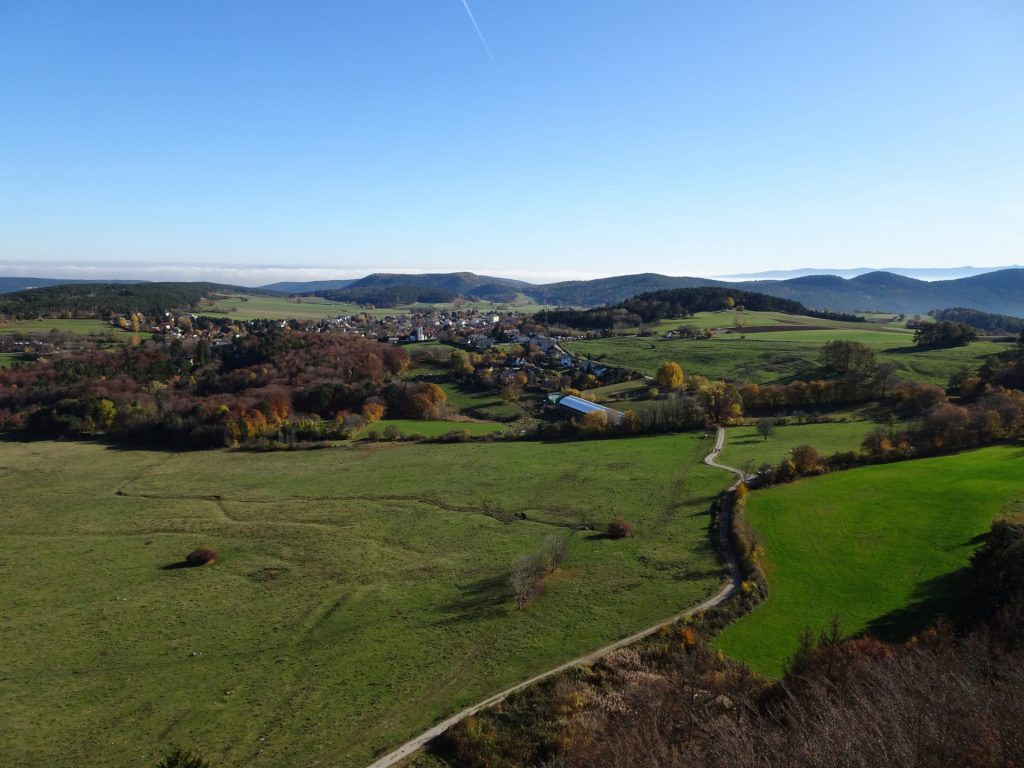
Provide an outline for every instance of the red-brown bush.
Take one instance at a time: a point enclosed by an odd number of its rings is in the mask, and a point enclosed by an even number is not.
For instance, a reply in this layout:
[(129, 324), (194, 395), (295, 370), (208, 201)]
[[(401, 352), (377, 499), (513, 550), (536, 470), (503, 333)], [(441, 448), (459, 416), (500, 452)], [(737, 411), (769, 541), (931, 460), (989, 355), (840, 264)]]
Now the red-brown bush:
[(197, 548), (188, 555), (185, 561), (188, 566), (193, 567), (214, 564), (218, 559), (218, 555), (217, 551), (209, 548)]
[(614, 539), (620, 539), (628, 537), (632, 535), (632, 525), (622, 518), (617, 518), (608, 524), (607, 533), (608, 537)]

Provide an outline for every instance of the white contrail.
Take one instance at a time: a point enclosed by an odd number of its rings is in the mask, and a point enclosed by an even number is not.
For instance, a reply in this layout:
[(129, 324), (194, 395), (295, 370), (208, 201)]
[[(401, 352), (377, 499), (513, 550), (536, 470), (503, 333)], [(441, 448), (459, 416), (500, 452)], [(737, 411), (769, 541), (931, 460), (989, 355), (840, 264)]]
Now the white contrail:
[(488, 56), (493, 64), (495, 64), (495, 60), (487, 42), (474, 16), (467, 0), (462, 0), (462, 3), (481, 42)]

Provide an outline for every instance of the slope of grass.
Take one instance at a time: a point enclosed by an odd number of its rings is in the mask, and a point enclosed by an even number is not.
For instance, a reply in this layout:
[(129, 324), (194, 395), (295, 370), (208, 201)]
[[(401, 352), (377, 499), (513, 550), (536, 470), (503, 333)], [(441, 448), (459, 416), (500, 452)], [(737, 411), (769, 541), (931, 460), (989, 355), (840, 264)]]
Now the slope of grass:
[(765, 462), (775, 465), (784, 459), (790, 450), (799, 445), (810, 444), (821, 454), (826, 456), (838, 452), (859, 451), (862, 440), (876, 425), (870, 422), (861, 421), (837, 422), (830, 423), (778, 426), (767, 440), (752, 426), (731, 427), (727, 431), (726, 443), (722, 453), (722, 461), (729, 465), (750, 470), (756, 469)]
[(680, 364), (685, 372), (740, 382), (771, 383), (825, 376), (819, 361), (824, 344), (833, 340), (859, 341), (874, 349), (880, 363), (895, 362), (899, 376), (918, 381), (946, 386), (951, 375), (965, 367), (977, 370), (988, 356), (1004, 351), (1009, 345), (990, 342), (975, 342), (966, 347), (942, 350), (919, 350), (912, 346), (912, 336), (905, 331), (867, 328), (846, 323), (844, 328), (824, 330), (794, 330), (758, 333), (730, 332), (709, 339), (689, 340), (674, 338), (627, 336), (565, 342), (563, 346), (574, 354), (653, 375), (662, 361), (671, 360)]
[(215, 299), (208, 307), (201, 308), (200, 313), (213, 316), (222, 315), (241, 321), (257, 319), (300, 320), (318, 320), (345, 314), (345, 310), (337, 303), (315, 297), (290, 298), (282, 296), (273, 296), (253, 294), (232, 294)]
[(830, 328), (857, 331), (872, 330), (876, 331), (912, 334), (903, 323), (885, 322), (855, 323), (768, 311), (761, 312), (747, 311), (742, 312), (721, 310), (721, 311), (698, 313), (688, 318), (664, 320), (659, 322), (655, 328), (660, 332), (672, 331), (682, 326), (695, 327), (700, 329), (711, 328), (741, 332), (746, 328), (758, 328), (766, 326), (820, 328)]
[(481, 418), (502, 421), (511, 421), (529, 415), (526, 410), (516, 402), (505, 402), (502, 398), (499, 390), (479, 391), (464, 388), (453, 382), (443, 382), (439, 384), (445, 391), (448, 404), (464, 413)]
[(963, 567), (993, 519), (1024, 495), (1024, 451), (1020, 446), (994, 447), (957, 455), (857, 469), (753, 493), (748, 502), (747, 518), (761, 534), (770, 593), (767, 601), (720, 635), (719, 648), (765, 674), (778, 676), (805, 626), (819, 632), (837, 614), (849, 635), (868, 631), (888, 639), (898, 639), (917, 630), (946, 604), (958, 585), (957, 571)]
[[(443, 716), (493, 691), (670, 615), (717, 590), (722, 574), (707, 535), (709, 502), (729, 478), (698, 463), (708, 446), (695, 435), (559, 444), (364, 444), (318, 451), (258, 454), (133, 452), (80, 443), (0, 443), (5, 486), (0, 526), (3, 541), (0, 640), (4, 661), (0, 693), (0, 764), (5, 766), (152, 765), (171, 742), (199, 749), (218, 767), (361, 766)], [(507, 597), (508, 565), (552, 533), (569, 537), (569, 557), (535, 603), (518, 612)], [(635, 537), (615, 542), (569, 528), (584, 518), (602, 524), (620, 514), (634, 523)], [(173, 567), (198, 545), (218, 549), (219, 563), (195, 569)]]

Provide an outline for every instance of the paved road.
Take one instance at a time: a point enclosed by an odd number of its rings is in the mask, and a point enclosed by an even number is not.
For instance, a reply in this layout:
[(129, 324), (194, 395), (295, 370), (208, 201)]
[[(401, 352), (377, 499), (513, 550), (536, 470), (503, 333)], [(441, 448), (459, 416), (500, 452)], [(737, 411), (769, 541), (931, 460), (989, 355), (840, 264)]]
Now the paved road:
[[(368, 768), (389, 768), (396, 765), (459, 722), (483, 709), (495, 705), (514, 693), (554, 675), (577, 666), (592, 664), (613, 651), (636, 642), (657, 632), (661, 627), (718, 605), (729, 597), (739, 588), (741, 577), (738, 561), (732, 548), (730, 534), (732, 507), (732, 495), (725, 498), (725, 506), (719, 519), (718, 544), (726, 559), (729, 571), (729, 580), (717, 594), (698, 605), (632, 635), (521, 682), (479, 703), (460, 711), (372, 763)], [(718, 427), (715, 446), (704, 460), (706, 464), (735, 474), (738, 478), (730, 490), (734, 489), (745, 477), (741, 470), (720, 464), (716, 460), (724, 444), (725, 429)]]

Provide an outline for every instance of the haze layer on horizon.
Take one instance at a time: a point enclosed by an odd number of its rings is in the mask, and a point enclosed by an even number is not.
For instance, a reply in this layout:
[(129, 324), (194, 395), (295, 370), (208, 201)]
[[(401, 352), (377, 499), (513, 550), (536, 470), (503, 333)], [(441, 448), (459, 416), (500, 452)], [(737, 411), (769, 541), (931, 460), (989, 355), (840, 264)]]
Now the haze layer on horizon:
[(148, 279), (208, 279), (212, 268), (247, 275), (238, 284), (361, 276), (371, 272), (470, 271), (542, 282), (640, 272), (703, 276), (798, 268), (991, 266), (1021, 263), (1024, 252), (1024, 90), (1024, 5), (1000, 0), (869, 2), (839, 6), (804, 1), (758, 7), (645, 0), (636, 3), (471, 1), (481, 39), (460, 2), (142, 4), (116, 0), (101, 4), (7, 0), (0, 16), (0, 262), (34, 268), (19, 274), (86, 278), (90, 268)]

